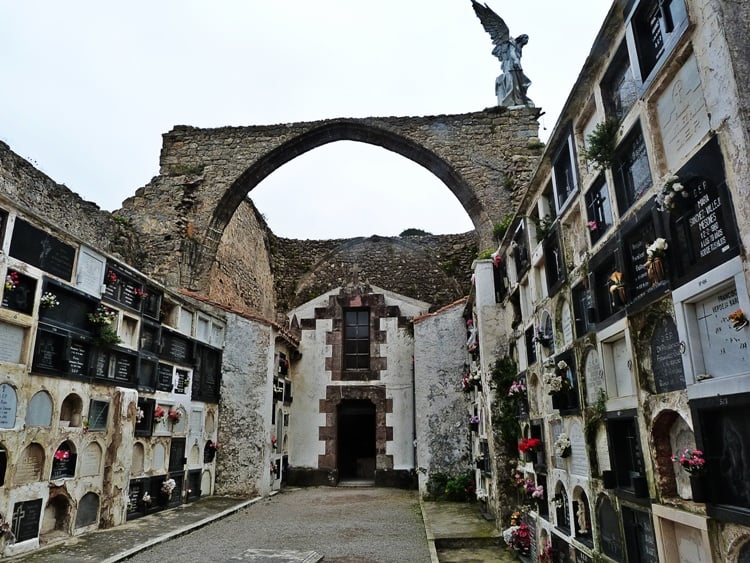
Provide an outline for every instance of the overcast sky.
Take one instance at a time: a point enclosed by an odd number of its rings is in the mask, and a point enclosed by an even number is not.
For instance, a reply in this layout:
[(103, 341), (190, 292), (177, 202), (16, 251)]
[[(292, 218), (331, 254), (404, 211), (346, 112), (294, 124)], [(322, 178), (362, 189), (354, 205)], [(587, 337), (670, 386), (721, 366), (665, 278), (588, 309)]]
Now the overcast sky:
[[(179, 124), (207, 127), (272, 124), (339, 117), (406, 116), (467, 113), (495, 105), (494, 82), (500, 71), (490, 40), (474, 13), (470, 0), (285, 0), (133, 0), (118, 3), (89, 0), (0, 0), (0, 139), (47, 174), (106, 210), (113, 210), (157, 173), (162, 134)], [(324, 238), (397, 234), (409, 226), (435, 233), (461, 233), (474, 228), (452, 193), (428, 171), (395, 153), (360, 143), (336, 142), (306, 153), (273, 173), (250, 194), (276, 234), (296, 238)], [(523, 56), (523, 68), (533, 83), (527, 95), (546, 112), (540, 124), (551, 130), (610, 6), (609, 0), (487, 0), (489, 6), (504, 18), (514, 36), (526, 33), (531, 37)]]

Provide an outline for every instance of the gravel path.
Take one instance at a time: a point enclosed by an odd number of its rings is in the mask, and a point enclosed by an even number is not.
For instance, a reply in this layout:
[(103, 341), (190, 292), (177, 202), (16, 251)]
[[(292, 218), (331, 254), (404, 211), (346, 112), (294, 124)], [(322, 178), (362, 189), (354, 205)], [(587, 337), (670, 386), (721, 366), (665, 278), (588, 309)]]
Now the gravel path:
[(313, 550), (324, 556), (324, 563), (391, 563), (396, 562), (421, 563), (430, 561), (425, 532), (416, 492), (382, 488), (369, 488), (322, 487), (289, 490), (270, 498), (264, 499), (237, 513), (186, 535), (156, 546), (128, 560), (137, 563), (172, 562), (225, 561), (251, 548), (306, 551)]

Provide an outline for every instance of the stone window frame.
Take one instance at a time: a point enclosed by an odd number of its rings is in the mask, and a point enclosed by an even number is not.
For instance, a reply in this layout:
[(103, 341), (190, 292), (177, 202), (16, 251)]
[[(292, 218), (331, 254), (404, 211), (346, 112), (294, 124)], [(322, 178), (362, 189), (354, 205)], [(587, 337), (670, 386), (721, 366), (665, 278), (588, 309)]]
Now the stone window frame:
[[(372, 319), (369, 307), (347, 307), (342, 310), (342, 359), (344, 371), (357, 370), (370, 370), (370, 350), (372, 325)], [(347, 351), (350, 345), (354, 345), (355, 351), (351, 352)], [(354, 331), (354, 335), (349, 334), (350, 329)], [(361, 351), (363, 347), (367, 353)], [(361, 332), (366, 332), (365, 336)]]
[[(616, 154), (611, 169), (618, 215), (622, 217), (628, 210), (650, 190), (654, 183), (652, 168), (650, 161), (650, 151), (640, 122), (636, 122), (623, 138), (616, 150)], [(638, 179), (634, 173), (645, 166), (648, 174)]]
[(553, 159), (551, 176), (554, 196), (555, 207), (557, 216), (561, 215), (574, 199), (579, 190), (579, 184), (575, 140), (571, 131), (568, 131), (560, 145)]
[[(607, 397), (607, 410), (613, 411), (636, 408), (638, 395), (638, 381), (634, 374), (635, 364), (632, 352), (633, 348), (630, 331), (628, 327), (627, 319), (622, 318), (597, 333), (597, 351), (601, 363), (601, 367), (604, 372), (604, 380)], [(633, 392), (629, 395), (621, 395), (616, 392), (617, 388), (616, 376), (614, 372), (614, 360), (611, 348), (613, 343), (624, 338), (625, 346), (630, 355), (629, 364), (630, 378)]]
[(750, 365), (747, 372), (726, 377), (701, 378), (701, 375), (705, 373), (699, 336), (697, 332), (694, 303), (725, 290), (733, 285), (736, 289), (738, 298), (737, 308), (750, 314), (750, 299), (744, 275), (741, 257), (735, 257), (730, 260), (683, 285), (673, 290), (672, 295), (675, 312), (675, 321), (680, 342), (685, 343), (686, 351), (683, 355), (683, 367), (689, 397), (693, 399), (726, 394), (727, 378), (738, 381), (750, 379)]
[(376, 439), (376, 469), (393, 469), (393, 455), (386, 454), (387, 448), (387, 442), (393, 441), (393, 427), (387, 425), (387, 414), (393, 414), (393, 399), (386, 398), (386, 387), (381, 385), (327, 385), (326, 390), (326, 399), (320, 399), (319, 406), (319, 412), (325, 415), (326, 422), (324, 426), (320, 426), (318, 430), (320, 441), (324, 442), (324, 454), (318, 454), (318, 469), (337, 470), (338, 466), (337, 438), (338, 406), (343, 400), (369, 400), (375, 405)]
[[(648, 497), (648, 488), (646, 480), (646, 460), (638, 423), (636, 408), (613, 412), (608, 412), (606, 416), (606, 423), (607, 439), (610, 458), (610, 466), (616, 478), (615, 490), (617, 495), (633, 500), (640, 498), (643, 493)], [(628, 453), (627, 430), (632, 430), (635, 450)], [(643, 492), (644, 481), (646, 486)]]
[[(674, 49), (679, 40), (688, 28), (689, 20), (684, 0), (640, 0), (631, 10), (626, 20), (626, 37), (634, 75), (642, 84), (641, 91), (645, 90)], [(653, 23), (658, 24), (659, 36), (649, 35), (649, 28), (654, 30)], [(657, 45), (654, 40), (662, 44)]]
[(589, 190), (584, 195), (587, 222), (596, 222), (596, 229), (593, 230), (587, 226), (589, 232), (590, 242), (592, 247), (613, 227), (614, 223), (612, 200), (612, 196), (608, 183), (604, 174), (600, 174), (594, 182)]
[[(616, 53), (609, 65), (600, 86), (606, 114), (621, 123), (630, 112), (640, 97), (640, 87), (641, 83), (628, 56), (627, 44), (623, 42), (618, 48)], [(627, 88), (632, 84), (632, 91)], [(627, 80), (629, 74), (632, 80)]]
[[(88, 417), (88, 427), (89, 431), (107, 431), (110, 407), (110, 401), (91, 398), (89, 402)], [(107, 406), (101, 407), (105, 412), (103, 424), (95, 425), (92, 416), (95, 404), (101, 405), (105, 405)]]

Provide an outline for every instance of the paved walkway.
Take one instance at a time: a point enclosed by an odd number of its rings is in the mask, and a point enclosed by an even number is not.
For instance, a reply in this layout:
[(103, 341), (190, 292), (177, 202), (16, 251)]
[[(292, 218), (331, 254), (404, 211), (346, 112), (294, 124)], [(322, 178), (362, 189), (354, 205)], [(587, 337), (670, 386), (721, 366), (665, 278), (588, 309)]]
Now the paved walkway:
[(54, 563), (90, 561), (104, 563), (127, 560), (135, 563), (212, 562), (314, 563), (321, 560), (325, 563), (434, 562), (483, 562), (514, 561), (498, 543), (502, 541), (492, 523), (481, 519), (476, 506), (448, 503), (423, 503), (421, 509), (416, 492), (382, 488), (319, 488), (289, 489), (272, 497), (250, 500), (213, 497), (132, 521), (118, 527), (68, 539), (67, 543), (9, 559), (13, 561)]

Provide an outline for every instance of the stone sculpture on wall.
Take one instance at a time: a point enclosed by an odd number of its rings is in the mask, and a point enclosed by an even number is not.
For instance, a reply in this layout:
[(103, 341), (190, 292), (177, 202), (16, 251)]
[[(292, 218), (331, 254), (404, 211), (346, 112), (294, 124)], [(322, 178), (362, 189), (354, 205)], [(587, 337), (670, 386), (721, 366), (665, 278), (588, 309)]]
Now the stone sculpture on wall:
[(533, 102), (525, 95), (531, 82), (523, 72), (521, 64), (522, 49), (528, 42), (528, 35), (522, 34), (515, 38), (511, 37), (508, 27), (502, 18), (486, 5), (482, 5), (472, 0), (473, 8), (484, 28), (490, 35), (495, 46), (491, 53), (500, 60), (503, 73), (496, 80), (496, 93), (499, 106), (511, 107), (516, 106), (528, 106), (533, 107)]

